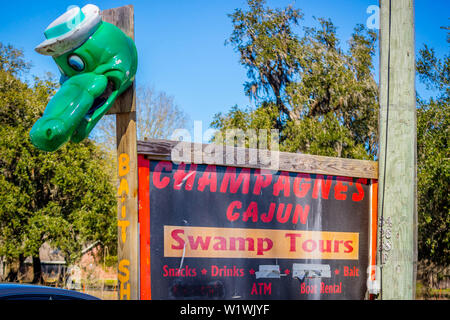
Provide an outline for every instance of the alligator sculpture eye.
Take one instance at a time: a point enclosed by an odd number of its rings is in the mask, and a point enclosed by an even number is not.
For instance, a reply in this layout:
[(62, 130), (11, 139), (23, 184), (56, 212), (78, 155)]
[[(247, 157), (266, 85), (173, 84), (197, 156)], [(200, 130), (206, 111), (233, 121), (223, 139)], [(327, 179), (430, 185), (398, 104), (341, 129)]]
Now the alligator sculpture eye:
[(88, 137), (90, 132), (113, 105), (117, 98), (133, 84), (137, 68), (137, 53), (134, 41), (117, 27), (107, 22), (102, 21), (101, 11), (97, 6), (89, 4), (82, 8), (76, 7), (71, 8), (69, 13), (65, 13), (49, 25), (44, 33), (46, 40), (36, 47), (36, 51), (45, 55), (52, 56), (57, 65), (61, 68), (60, 88), (48, 103), (43, 116), (37, 120), (30, 131), (30, 139), (34, 146), (41, 150), (50, 152), (58, 149), (65, 143), (69, 141), (77, 143)]
[(73, 68), (74, 70), (79, 72), (84, 70), (85, 66), (85, 64), (81, 57), (78, 57), (80, 56), (73, 54), (75, 55), (70, 55), (68, 58), (68, 62), (69, 66)]

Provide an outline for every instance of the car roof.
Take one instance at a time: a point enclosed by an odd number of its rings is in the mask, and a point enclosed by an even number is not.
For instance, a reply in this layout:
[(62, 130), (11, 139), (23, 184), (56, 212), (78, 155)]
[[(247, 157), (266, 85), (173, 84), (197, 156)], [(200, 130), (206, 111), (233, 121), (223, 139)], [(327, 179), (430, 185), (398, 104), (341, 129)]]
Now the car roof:
[(10, 283), (0, 283), (0, 300), (11, 299), (16, 299), (27, 300), (27, 297), (40, 296), (44, 296), (55, 297), (60, 299), (79, 300), (100, 300), (99, 298), (86, 294), (71, 290), (64, 289), (37, 285), (22, 284)]

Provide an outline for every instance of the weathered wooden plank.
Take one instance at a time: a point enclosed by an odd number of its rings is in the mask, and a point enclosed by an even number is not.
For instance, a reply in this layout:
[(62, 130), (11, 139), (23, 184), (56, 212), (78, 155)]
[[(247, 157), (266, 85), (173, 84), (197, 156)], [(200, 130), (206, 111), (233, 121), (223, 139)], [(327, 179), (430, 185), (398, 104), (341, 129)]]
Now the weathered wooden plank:
[(133, 5), (127, 5), (121, 7), (110, 9), (105, 10), (101, 12), (103, 22), (104, 21), (113, 24), (120, 28), (123, 32), (133, 39), (134, 39), (134, 9)]
[(381, 266), (381, 299), (413, 299), (415, 295), (415, 279), (417, 259), (416, 247), (417, 243), (416, 234), (417, 230), (416, 187), (416, 108), (415, 83), (414, 15), (414, 0), (382, 0), (380, 23), (381, 28), (380, 49), (380, 114), (379, 129), (380, 135), (379, 160), (380, 166), (378, 200), (378, 214), (380, 227), (378, 247), (381, 251), (378, 261)]
[[(116, 129), (119, 185), (118, 188), (118, 274), (119, 286), (118, 295), (120, 300), (135, 300), (139, 299), (139, 241), (138, 218), (138, 181), (136, 139), (136, 106), (135, 89), (134, 84), (118, 98), (108, 114), (116, 114)], [(117, 26), (134, 40), (134, 10), (132, 5), (106, 10), (102, 12), (103, 20), (113, 24)]]
[[(129, 112), (127, 113), (121, 113), (116, 115), (116, 126), (117, 148), (119, 180), (118, 203), (118, 245), (119, 277), (119, 299), (135, 300), (139, 299), (139, 241), (138, 218), (138, 190), (136, 136), (136, 112)], [(133, 99), (131, 104), (135, 104), (135, 99)]]
[[(118, 27), (126, 34), (134, 40), (134, 9), (133, 5), (128, 5), (122, 7), (111, 9), (105, 10), (101, 12), (103, 21), (116, 25)], [(108, 110), (107, 114), (114, 114), (130, 112), (136, 111), (135, 109), (135, 105), (128, 103), (132, 100), (135, 93), (135, 88), (134, 84), (124, 92), (121, 96), (117, 98), (113, 106)]]
[[(378, 179), (378, 164), (374, 161), (359, 160), (329, 157), (281, 152), (272, 152), (262, 149), (260, 154), (257, 149), (232, 148), (228, 149), (220, 147), (216, 150), (212, 144), (201, 144), (202, 155), (194, 150), (200, 150), (199, 144), (187, 143), (186, 146), (190, 149), (190, 153), (188, 157), (189, 161), (201, 164), (211, 164), (229, 166), (255, 168), (274, 168), (273, 166), (267, 165), (268, 161), (262, 161), (269, 159), (278, 159), (278, 170), (283, 171), (299, 172), (330, 175), (344, 176), (373, 179)], [(157, 140), (151, 139), (146, 141), (138, 141), (138, 153), (145, 155), (150, 159), (157, 160), (172, 160), (172, 151), (179, 142), (167, 140)], [(214, 150), (218, 152), (219, 156), (213, 157)], [(243, 156), (240, 159), (238, 155)]]

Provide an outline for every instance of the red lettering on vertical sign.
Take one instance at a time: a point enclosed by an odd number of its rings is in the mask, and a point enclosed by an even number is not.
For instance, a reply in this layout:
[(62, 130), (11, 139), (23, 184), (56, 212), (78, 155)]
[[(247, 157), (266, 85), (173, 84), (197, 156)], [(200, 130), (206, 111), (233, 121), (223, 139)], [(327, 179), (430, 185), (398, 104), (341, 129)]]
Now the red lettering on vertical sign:
[(200, 237), (196, 237), (196, 239), (195, 240), (193, 236), (188, 236), (188, 240), (191, 248), (193, 249), (191, 250), (197, 250), (199, 247), (200, 245), (201, 250), (208, 250), (211, 239), (211, 237), (204, 237), (206, 238)]
[(261, 221), (268, 223), (272, 221), (274, 214), (276, 206), (276, 203), (271, 202), (268, 213), (262, 213), (261, 216)]
[(302, 247), (303, 251), (307, 252), (311, 252), (315, 250), (317, 247), (317, 243), (316, 241), (312, 239), (308, 239), (302, 243)]
[(161, 181), (161, 173), (163, 170), (167, 172), (171, 172), (172, 170), (172, 162), (171, 162), (162, 161), (157, 163), (152, 174), (153, 176), (153, 183), (158, 189), (162, 189), (166, 187), (169, 183), (170, 182), (170, 178), (168, 177), (164, 177)]
[(209, 185), (210, 191), (211, 192), (216, 192), (217, 188), (217, 181), (216, 166), (212, 165), (208, 165), (199, 181), (198, 182), (198, 191), (204, 191), (205, 187)]
[(258, 238), (257, 241), (257, 255), (263, 255), (265, 251), (267, 251), (271, 250), (273, 246), (273, 242), (271, 239), (267, 238)]
[(257, 222), (258, 218), (258, 211), (257, 202), (252, 201), (243, 215), (243, 221), (247, 221), (251, 218), (253, 222)]
[(309, 214), (310, 206), (305, 204), (304, 209), (301, 204), (297, 204), (295, 210), (294, 215), (292, 221), (292, 223), (297, 224), (300, 219), (300, 221), (301, 224), (306, 224), (307, 219)]
[(253, 283), (252, 288), (250, 294), (253, 295), (271, 295), (272, 291), (270, 290), (272, 289), (271, 287), (272, 283)]
[(361, 179), (357, 179), (355, 184), (357, 191), (357, 193), (353, 193), (352, 196), (352, 200), (356, 202), (359, 201), (363, 200), (364, 196), (364, 191), (361, 184), (367, 184), (367, 179), (359, 178)]
[(346, 200), (347, 195), (344, 193), (347, 192), (348, 186), (344, 185), (343, 182), (348, 182), (350, 186), (351, 184), (352, 186), (352, 178), (350, 177), (336, 177), (336, 184), (334, 189), (335, 193), (335, 199), (338, 200)]
[[(284, 210), (285, 205), (284, 203), (280, 203), (278, 207), (277, 214), (276, 218), (278, 222), (282, 223), (286, 223), (289, 219), (292, 209), (292, 204), (290, 203), (286, 206), (286, 210)], [(284, 215), (283, 213), (284, 211)]]
[(256, 177), (255, 186), (254, 184), (253, 194), (257, 195), (260, 194), (262, 189), (267, 187), (271, 184), (272, 180), (272, 175), (269, 173), (264, 173), (264, 171), (257, 169), (254, 174)]
[(243, 168), (236, 179), (236, 167), (228, 167), (224, 175), (220, 189), (220, 192), (225, 193), (227, 192), (228, 185), (230, 185), (230, 193), (236, 193), (242, 184), (242, 194), (246, 194), (249, 192), (250, 178), (250, 168)]
[(349, 253), (353, 251), (353, 248), (352, 243), (354, 242), (349, 240), (344, 242), (344, 247), (347, 248), (343, 251), (346, 253)]
[[(319, 248), (320, 252), (331, 252), (332, 240), (319, 240)], [(324, 245), (325, 243), (326, 245), (326, 246)]]
[(297, 237), (301, 237), (301, 234), (295, 233), (286, 233), (285, 236), (290, 238), (290, 247), (289, 251), (292, 252), (296, 252), (296, 239)]
[(185, 245), (184, 239), (179, 236), (180, 234), (184, 234), (184, 230), (182, 229), (175, 229), (171, 232), (171, 236), (175, 242), (176, 241), (179, 244), (177, 245), (172, 245), (171, 248), (176, 250), (180, 250), (184, 248), (184, 243)]
[(309, 174), (301, 173), (300, 172), (294, 180), (293, 190), (295, 195), (299, 198), (303, 198), (308, 192), (311, 187), (311, 178)]
[(334, 176), (328, 176), (325, 180), (323, 175), (317, 175), (313, 190), (312, 197), (312, 198), (317, 199), (319, 196), (319, 188), (321, 191), (321, 197), (324, 199), (328, 199), (329, 193), (331, 188), (333, 177)]
[(241, 201), (234, 201), (229, 204), (226, 214), (228, 220), (230, 221), (234, 221), (238, 219), (240, 214), (239, 212), (234, 212), (234, 208), (240, 209), (242, 208), (242, 204)]
[(279, 196), (280, 192), (283, 191), (285, 197), (289, 197), (290, 193), (290, 184), (289, 173), (287, 172), (282, 172), (279, 176), (278, 181), (274, 184), (273, 191), (273, 195), (275, 196)]

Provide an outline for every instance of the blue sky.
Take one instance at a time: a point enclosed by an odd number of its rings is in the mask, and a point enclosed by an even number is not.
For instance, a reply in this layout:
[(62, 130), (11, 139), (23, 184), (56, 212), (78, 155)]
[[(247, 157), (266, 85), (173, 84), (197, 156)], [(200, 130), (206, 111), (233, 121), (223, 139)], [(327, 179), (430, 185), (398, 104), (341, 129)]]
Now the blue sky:
[[(150, 86), (174, 96), (176, 104), (188, 114), (191, 121), (201, 120), (205, 131), (216, 112), (226, 112), (234, 105), (245, 106), (249, 105), (249, 99), (244, 95), (243, 84), (246, 80), (246, 71), (239, 63), (239, 55), (229, 46), (225, 46), (224, 42), (232, 32), (232, 26), (227, 14), (232, 13), (236, 7), (246, 8), (246, 0), (229, 0), (225, 1), (211, 0), (167, 0), (163, 1), (135, 0), (115, 1), (111, 0), (83, 1), (70, 0), (30, 1), (16, 0), (2, 3), (0, 34), (0, 41), (5, 44), (9, 43), (24, 51), (27, 60), (32, 60), (33, 66), (31, 73), (41, 76), (48, 71), (56, 75), (58, 70), (51, 58), (37, 54), (33, 48), (44, 39), (43, 30), (71, 5), (83, 6), (88, 3), (94, 3), (103, 10), (133, 3), (135, 11), (136, 42), (139, 54), (139, 67), (137, 77), (137, 84)], [(338, 35), (344, 48), (356, 24), (365, 23), (369, 15), (366, 11), (368, 6), (378, 4), (377, 0), (267, 0), (269, 7), (284, 7), (291, 3), (297, 8), (301, 8), (305, 16), (302, 25), (310, 26), (314, 24), (313, 16), (330, 18), (338, 28)], [(423, 47), (424, 42), (434, 48), (440, 57), (449, 52), (449, 48), (446, 42), (446, 32), (438, 27), (450, 25), (450, 0), (415, 0), (416, 51)], [(419, 94), (424, 95), (423, 86), (418, 85)]]

